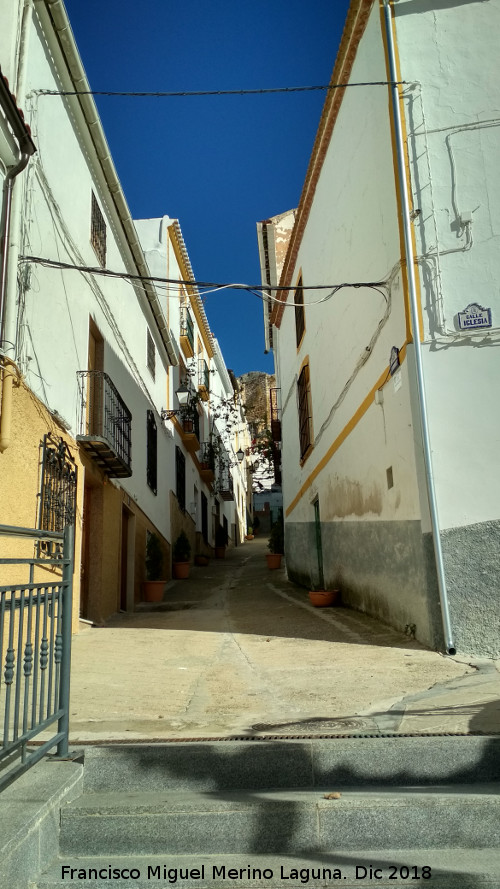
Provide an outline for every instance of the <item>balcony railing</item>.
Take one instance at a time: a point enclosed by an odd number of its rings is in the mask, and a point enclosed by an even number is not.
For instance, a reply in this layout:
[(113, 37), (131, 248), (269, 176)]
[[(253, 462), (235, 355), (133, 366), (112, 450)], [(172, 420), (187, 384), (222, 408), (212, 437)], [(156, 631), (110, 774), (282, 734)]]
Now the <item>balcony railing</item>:
[(279, 408), (278, 394), (280, 390), (278, 388), (270, 389), (270, 410), (271, 432), (273, 442), (281, 442), (282, 435), (281, 428), (281, 412)]
[(76, 438), (80, 445), (109, 477), (128, 477), (132, 476), (131, 461), (131, 414), (108, 375), (101, 371), (78, 371), (81, 388), (81, 410), (80, 433)]
[(210, 390), (210, 375), (208, 366), (204, 358), (198, 360), (198, 389), (200, 396), (204, 401), (208, 401)]
[(230, 501), (234, 500), (233, 479), (230, 470), (229, 463), (221, 462), (219, 466), (219, 471), (217, 489), (221, 498), (226, 501)]
[(187, 306), (181, 306), (180, 340), (181, 346), (184, 352), (185, 356), (190, 358), (194, 356), (194, 327), (190, 312)]
[(186, 407), (180, 414), (179, 419), (182, 431), (182, 435), (183, 441), (187, 449), (192, 453), (199, 450), (200, 444), (200, 418), (196, 407)]
[(202, 479), (205, 483), (210, 484), (214, 481), (215, 473), (215, 460), (214, 447), (211, 441), (201, 443), (199, 460), (200, 466), (200, 474)]

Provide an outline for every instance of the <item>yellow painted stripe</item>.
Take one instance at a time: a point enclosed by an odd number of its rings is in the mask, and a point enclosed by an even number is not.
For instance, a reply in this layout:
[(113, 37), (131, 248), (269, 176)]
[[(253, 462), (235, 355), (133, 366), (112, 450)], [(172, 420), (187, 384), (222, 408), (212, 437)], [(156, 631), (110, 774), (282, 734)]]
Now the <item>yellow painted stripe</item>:
[[(286, 510), (286, 518), (290, 515), (314, 481), (340, 447), (357, 425), (373, 402), (375, 397), (375, 392), (382, 387), (387, 380), (389, 375), (389, 367), (387, 367), (344, 428), (331, 445), (323, 457), (308, 477)], [(399, 353), (401, 363), (405, 360), (407, 343), (405, 342)]]

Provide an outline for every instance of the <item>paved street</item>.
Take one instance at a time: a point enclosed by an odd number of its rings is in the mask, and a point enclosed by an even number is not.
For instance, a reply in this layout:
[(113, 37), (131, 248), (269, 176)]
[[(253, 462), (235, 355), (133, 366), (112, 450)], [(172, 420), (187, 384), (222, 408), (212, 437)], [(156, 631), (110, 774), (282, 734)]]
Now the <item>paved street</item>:
[(446, 656), (426, 650), (412, 639), (343, 606), (320, 609), (311, 607), (306, 592), (287, 582), (285, 570), (269, 572), (265, 560), (267, 539), (256, 538), (203, 568), (193, 567), (189, 580), (169, 583), (161, 606), (144, 606), (134, 615), (118, 615), (102, 627), (86, 627), (74, 638), (70, 736), (71, 742), (113, 739), (142, 740), (239, 736), (384, 733), (500, 732), (500, 662)]

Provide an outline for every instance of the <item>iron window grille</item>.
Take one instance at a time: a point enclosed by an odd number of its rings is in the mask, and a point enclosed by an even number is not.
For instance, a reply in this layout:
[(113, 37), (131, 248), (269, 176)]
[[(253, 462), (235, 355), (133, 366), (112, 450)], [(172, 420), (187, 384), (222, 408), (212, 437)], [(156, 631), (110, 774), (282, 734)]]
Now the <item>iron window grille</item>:
[(149, 328), (147, 330), (147, 366), (152, 376), (153, 380), (155, 380), (156, 357), (156, 353), (154, 341)]
[(185, 511), (186, 501), (186, 484), (185, 457), (181, 449), (176, 445), (176, 492), (179, 508), (183, 511)]
[(210, 374), (209, 369), (207, 363), (203, 357), (198, 360), (198, 386), (204, 388), (208, 392), (210, 388)]
[(298, 349), (305, 331), (305, 322), (304, 299), (302, 285), (302, 278), (299, 278), (298, 285), (295, 291), (294, 299), (295, 307), (296, 342)]
[[(41, 446), (41, 476), (40, 483), (38, 529), (54, 532), (63, 532), (67, 525), (74, 526), (76, 517), (77, 473), (77, 467), (65, 442), (62, 438), (57, 440), (49, 433), (44, 436)], [(38, 542), (38, 556), (62, 557), (62, 544), (49, 539)]]
[(146, 472), (147, 476), (147, 484), (155, 495), (157, 494), (157, 426), (153, 410), (147, 410), (147, 468)]
[(299, 428), (300, 446), (300, 456), (302, 460), (312, 445), (312, 416), (310, 386), (309, 367), (306, 363), (302, 369), (297, 383), (298, 395)]
[(91, 208), (91, 243), (100, 264), (104, 269), (106, 262), (106, 224), (102, 213), (94, 193), (92, 191)]

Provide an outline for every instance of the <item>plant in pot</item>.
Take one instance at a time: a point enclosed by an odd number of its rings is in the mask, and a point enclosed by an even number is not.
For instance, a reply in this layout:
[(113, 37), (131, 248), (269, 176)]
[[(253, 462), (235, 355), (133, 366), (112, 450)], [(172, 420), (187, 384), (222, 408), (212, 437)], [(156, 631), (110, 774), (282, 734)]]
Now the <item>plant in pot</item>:
[(248, 525), (247, 528), (247, 533), (245, 536), (245, 540), (250, 540), (254, 539), (253, 529), (253, 525)]
[(258, 516), (254, 514), (253, 521), (253, 532), (254, 536), (257, 536), (259, 531), (260, 525), (260, 520)]
[(224, 525), (219, 525), (216, 530), (215, 537), (215, 556), (217, 559), (221, 559), (225, 558), (225, 551), (227, 544), (227, 534), (223, 526)]
[(282, 514), (272, 526), (268, 543), (268, 547), (270, 551), (266, 556), (268, 567), (271, 570), (277, 569), (281, 567), (281, 560), (284, 553), (284, 524)]
[(146, 558), (145, 562), (146, 570), (146, 581), (143, 582), (143, 593), (145, 601), (150, 602), (157, 602), (162, 601), (167, 580), (162, 578), (164, 556), (160, 539), (157, 534), (148, 532), (146, 546)]
[(186, 579), (189, 575), (189, 570), (190, 566), (189, 561), (191, 553), (191, 545), (185, 532), (181, 531), (175, 542), (173, 552), (173, 576), (177, 579)]
[(338, 600), (340, 591), (336, 589), (334, 590), (311, 590), (308, 594), (311, 604), (316, 607), (323, 607), (335, 604)]

